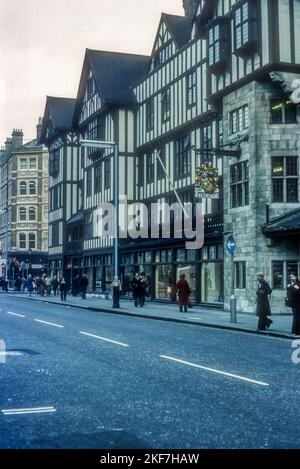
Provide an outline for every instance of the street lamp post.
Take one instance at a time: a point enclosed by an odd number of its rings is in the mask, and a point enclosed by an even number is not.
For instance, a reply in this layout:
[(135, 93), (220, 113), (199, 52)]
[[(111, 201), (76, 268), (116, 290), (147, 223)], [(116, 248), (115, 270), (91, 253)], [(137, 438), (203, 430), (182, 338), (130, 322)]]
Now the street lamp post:
[(7, 208), (5, 209), (0, 209), (0, 215), (4, 215), (6, 212), (7, 216), (5, 233), (5, 272), (5, 280), (8, 280), (8, 210)]
[(119, 298), (120, 292), (119, 269), (119, 163), (118, 159), (119, 155), (119, 151), (118, 144), (114, 142), (101, 141), (95, 140), (89, 140), (81, 139), (79, 144), (83, 147), (89, 147), (103, 149), (113, 149), (114, 153), (113, 177), (114, 195), (114, 251), (114, 274), (112, 294), (113, 298), (113, 308), (120, 308)]

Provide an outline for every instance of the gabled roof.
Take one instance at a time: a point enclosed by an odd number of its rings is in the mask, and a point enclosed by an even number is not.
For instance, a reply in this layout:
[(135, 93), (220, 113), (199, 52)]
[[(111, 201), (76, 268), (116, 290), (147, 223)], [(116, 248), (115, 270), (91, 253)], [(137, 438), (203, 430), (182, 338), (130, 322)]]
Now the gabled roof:
[(44, 113), (42, 130), (40, 142), (44, 142), (46, 138), (46, 133), (48, 122), (49, 117), (51, 117), (52, 126), (54, 133), (60, 132), (67, 131), (71, 130), (76, 101), (75, 99), (71, 98), (67, 98), (55, 97), (47, 96), (46, 104)]
[(192, 27), (193, 21), (192, 17), (187, 17), (183, 16), (173, 15), (162, 13), (161, 17), (161, 21), (165, 21), (165, 23), (178, 49), (181, 49), (184, 45), (188, 43), (190, 38)]
[(86, 51), (78, 93), (74, 119), (76, 120), (81, 104), (86, 85), (89, 69), (91, 69), (96, 83), (98, 92), (104, 105), (114, 105), (129, 106), (135, 103), (134, 96), (132, 90), (136, 83), (140, 81), (146, 76), (149, 66), (150, 58), (147, 56), (114, 52), (86, 49)]
[(276, 218), (263, 226), (263, 230), (264, 234), (270, 234), (277, 235), (291, 233), (289, 234), (296, 233), (300, 233), (300, 208), (290, 211), (285, 214), (281, 216)]
[(183, 46), (189, 42), (191, 34), (193, 22), (193, 18), (189, 17), (174, 15), (170, 15), (162, 12), (153, 47), (152, 52), (152, 57), (155, 55), (156, 45), (159, 37), (161, 26), (164, 22), (174, 42), (177, 50), (181, 49)]

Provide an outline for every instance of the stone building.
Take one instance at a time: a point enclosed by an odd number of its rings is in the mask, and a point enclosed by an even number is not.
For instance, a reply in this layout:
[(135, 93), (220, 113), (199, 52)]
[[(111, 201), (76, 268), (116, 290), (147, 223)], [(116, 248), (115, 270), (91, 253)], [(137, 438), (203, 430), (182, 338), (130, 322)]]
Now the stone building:
[(48, 153), (45, 147), (38, 143), (41, 130), (41, 119), (37, 127), (37, 138), (24, 144), (22, 130), (13, 130), (11, 138), (6, 139), (5, 147), (1, 149), (0, 160), (0, 199), (1, 221), (0, 236), (2, 256), (2, 275), (6, 274), (5, 264), (8, 264), (8, 278), (13, 279), (24, 271), (25, 276), (30, 272), (34, 274), (47, 269), (48, 247)]

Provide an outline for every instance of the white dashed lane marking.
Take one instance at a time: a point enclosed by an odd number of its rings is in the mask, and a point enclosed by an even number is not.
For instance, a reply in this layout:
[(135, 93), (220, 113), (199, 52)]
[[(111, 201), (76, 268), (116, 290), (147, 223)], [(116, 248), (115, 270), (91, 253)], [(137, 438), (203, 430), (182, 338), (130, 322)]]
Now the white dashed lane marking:
[(51, 326), (59, 328), (64, 328), (64, 326), (57, 324), (41, 320), (38, 319), (34, 319), (35, 322), (36, 320), (36, 322)]
[(129, 347), (129, 345), (116, 341), (106, 338), (92, 334), (86, 332), (80, 331), (79, 333), (83, 335), (98, 339), (99, 340), (105, 341), (111, 343), (125, 347)]
[(10, 315), (12, 315), (18, 317), (25, 318), (26, 316), (21, 314), (15, 313), (9, 311), (5, 312)]
[(269, 384), (264, 382), (252, 379), (238, 375), (211, 368), (202, 366), (197, 364), (178, 359), (173, 357), (162, 355), (160, 355), (161, 358), (172, 361), (192, 367), (207, 371), (218, 374), (224, 376), (240, 380), (254, 384), (260, 385), (263, 386), (269, 386)]

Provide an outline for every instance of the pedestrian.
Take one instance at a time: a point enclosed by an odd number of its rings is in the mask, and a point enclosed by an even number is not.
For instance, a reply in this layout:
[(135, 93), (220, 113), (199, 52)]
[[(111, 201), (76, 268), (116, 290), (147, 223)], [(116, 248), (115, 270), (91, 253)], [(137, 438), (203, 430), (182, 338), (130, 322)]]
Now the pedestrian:
[(46, 292), (47, 296), (51, 296), (51, 291), (52, 279), (50, 277), (46, 276), (45, 281)]
[(133, 292), (134, 307), (138, 307), (139, 302), (140, 284), (140, 277), (138, 273), (136, 273), (131, 282), (131, 285)]
[(20, 276), (18, 276), (15, 282), (15, 287), (16, 291), (21, 291), (22, 284), (22, 280), (21, 280)]
[(177, 283), (176, 287), (176, 291), (178, 296), (179, 302), (179, 306), (180, 312), (182, 312), (184, 308), (184, 312), (188, 312), (188, 303), (191, 292), (190, 286), (185, 278), (185, 274), (180, 274), (180, 279)]
[(146, 276), (144, 272), (142, 272), (140, 276), (139, 283), (139, 306), (142, 307), (145, 305), (145, 299), (147, 287), (147, 280)]
[(258, 283), (256, 295), (257, 295), (256, 302), (256, 314), (259, 318), (258, 321), (257, 330), (264, 330), (267, 328), (274, 322), (266, 316), (272, 315), (268, 297), (272, 292), (272, 290), (268, 283), (264, 278), (264, 274), (260, 271), (257, 275), (257, 279)]
[(287, 293), (288, 305), (292, 308), (293, 316), (292, 330), (291, 335), (300, 335), (300, 282), (296, 273), (292, 273), (290, 276), (290, 282), (287, 287)]
[(61, 301), (66, 301), (67, 291), (67, 284), (64, 278), (63, 278), (60, 280), (59, 287), (61, 299)]
[(81, 282), (80, 277), (78, 273), (73, 280), (72, 287), (72, 295), (76, 297), (78, 294), (80, 290), (80, 288)]
[(86, 294), (88, 286), (88, 280), (85, 274), (83, 274), (83, 275), (80, 282), (80, 286), (82, 297), (82, 299), (86, 299)]
[(29, 297), (33, 296), (32, 295), (32, 293), (34, 286), (34, 284), (33, 279), (31, 275), (29, 275), (26, 283), (27, 290), (29, 293)]
[(54, 296), (56, 296), (57, 295), (57, 291), (59, 284), (56, 276), (54, 276), (52, 281), (52, 285)]

